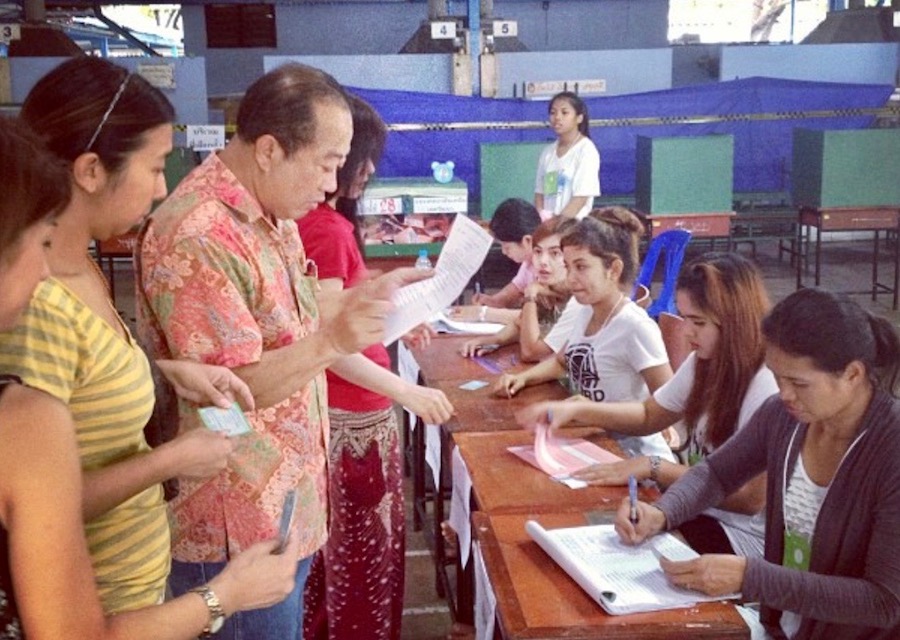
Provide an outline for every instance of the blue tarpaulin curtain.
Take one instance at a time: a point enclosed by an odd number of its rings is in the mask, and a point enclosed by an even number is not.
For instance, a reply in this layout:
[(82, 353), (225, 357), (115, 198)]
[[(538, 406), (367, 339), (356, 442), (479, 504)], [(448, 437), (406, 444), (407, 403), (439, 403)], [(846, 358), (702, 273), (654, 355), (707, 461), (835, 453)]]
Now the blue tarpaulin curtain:
[[(868, 128), (875, 117), (858, 110), (883, 108), (894, 88), (889, 85), (826, 83), (757, 77), (639, 94), (586, 99), (591, 120), (600, 120), (602, 126), (593, 126), (590, 133), (601, 154), (601, 184), (603, 193), (609, 195), (634, 193), (636, 144), (638, 135), (655, 137), (733, 134), (735, 142), (734, 191), (739, 192), (779, 192), (789, 190), (793, 128), (834, 129)], [(480, 196), (479, 173), (479, 143), (490, 142), (553, 141), (549, 128), (527, 129), (484, 128), (472, 130), (442, 130), (391, 131), (378, 174), (382, 176), (430, 176), (432, 160), (455, 162), (455, 173), (469, 185), (470, 198), (477, 203)], [(548, 102), (517, 99), (491, 99), (388, 90), (350, 89), (371, 104), (388, 124), (499, 123), (539, 122), (546, 120)], [(684, 116), (711, 116), (725, 120), (696, 124), (666, 121)], [(651, 123), (615, 122), (635, 118), (651, 118)], [(797, 115), (783, 119), (785, 113)]]

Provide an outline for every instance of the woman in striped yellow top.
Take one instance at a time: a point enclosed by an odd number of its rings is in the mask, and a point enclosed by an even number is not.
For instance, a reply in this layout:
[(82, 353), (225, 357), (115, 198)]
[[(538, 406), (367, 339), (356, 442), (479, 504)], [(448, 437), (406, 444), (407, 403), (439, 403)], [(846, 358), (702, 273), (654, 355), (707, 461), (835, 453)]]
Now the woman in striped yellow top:
[[(64, 401), (72, 412), (84, 476), (83, 507), (88, 543), (103, 607), (112, 614), (161, 602), (169, 567), (169, 531), (160, 481), (177, 476), (208, 476), (222, 469), (233, 446), (225, 435), (199, 428), (151, 451), (142, 432), (153, 408), (154, 392), (149, 363), (110, 302), (105, 281), (86, 251), (92, 239), (103, 240), (125, 233), (147, 216), (153, 200), (165, 196), (164, 161), (171, 148), (173, 109), (164, 95), (140, 77), (99, 59), (81, 58), (65, 62), (38, 82), (24, 103), (20, 118), (41, 136), (51, 151), (70, 165), (72, 198), (58, 218), (54, 244), (47, 256), (52, 276), (39, 286), (16, 329), (1, 336), (0, 373), (17, 375), (26, 385), (46, 392), (45, 402)], [(188, 363), (162, 362), (161, 371), (174, 378), (176, 389), (203, 387), (223, 401), (222, 392), (246, 392), (246, 387), (229, 372)], [(202, 392), (193, 399), (211, 399)]]
[[(217, 616), (272, 605), (293, 589), (299, 540), (293, 539), (283, 555), (273, 555), (277, 541), (262, 542), (246, 550), (207, 584), (204, 593), (189, 593), (167, 603), (104, 617), (99, 600), (84, 535), (81, 513), (81, 475), (72, 417), (64, 404), (7, 376), (0, 377), (0, 596), (0, 636), (5, 640), (118, 640), (187, 640), (212, 629)], [(53, 237), (52, 217), (67, 203), (70, 193), (68, 166), (51, 157), (19, 123), (0, 117), (0, 173), (3, 177), (3, 195), (0, 206), (0, 331), (13, 328), (36, 286), (49, 275), (45, 252)], [(191, 374), (182, 367), (177, 375)], [(6, 352), (5, 339), (0, 344)]]

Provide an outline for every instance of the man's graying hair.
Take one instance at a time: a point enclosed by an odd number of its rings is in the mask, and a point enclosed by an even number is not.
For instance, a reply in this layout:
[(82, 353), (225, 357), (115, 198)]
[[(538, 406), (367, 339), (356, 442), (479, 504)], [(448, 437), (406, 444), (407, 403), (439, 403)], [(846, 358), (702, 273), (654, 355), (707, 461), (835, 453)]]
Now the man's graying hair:
[(244, 141), (251, 144), (264, 135), (272, 135), (288, 156), (313, 143), (315, 139), (317, 125), (314, 112), (316, 105), (331, 102), (350, 110), (344, 90), (332, 76), (318, 69), (298, 63), (289, 63), (277, 68), (261, 77), (249, 87), (240, 104), (237, 117), (237, 135)]

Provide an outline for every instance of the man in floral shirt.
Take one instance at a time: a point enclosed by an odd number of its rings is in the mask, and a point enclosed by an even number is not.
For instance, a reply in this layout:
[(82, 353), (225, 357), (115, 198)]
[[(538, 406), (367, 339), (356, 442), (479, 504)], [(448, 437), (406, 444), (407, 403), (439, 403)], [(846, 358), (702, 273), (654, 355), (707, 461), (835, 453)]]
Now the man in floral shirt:
[[(187, 177), (150, 218), (140, 248), (139, 331), (148, 349), (157, 357), (193, 360), (231, 367), (252, 389), (258, 409), (247, 414), (253, 432), (235, 438), (235, 450), (226, 469), (212, 480), (181, 479), (179, 495), (171, 502), (173, 566), (170, 584), (176, 596), (209, 580), (231, 558), (254, 542), (275, 536), (286, 492), (297, 489), (296, 532), (302, 542), (296, 589), (284, 604), (256, 612), (241, 613), (229, 619), (217, 638), (273, 638), (287, 640), (301, 637), (302, 595), (310, 558), (326, 539), (327, 507), (326, 472), (328, 421), (324, 369), (345, 355), (356, 352), (380, 339), (391, 292), (377, 284), (355, 290), (319, 312), (314, 268), (307, 263), (294, 220), (317, 206), (336, 186), (335, 174), (347, 155), (352, 135), (352, 119), (342, 90), (329, 75), (295, 63), (266, 74), (248, 89), (237, 114), (238, 133), (221, 153), (211, 155)], [(179, 430), (199, 428), (196, 406), (180, 402)]]

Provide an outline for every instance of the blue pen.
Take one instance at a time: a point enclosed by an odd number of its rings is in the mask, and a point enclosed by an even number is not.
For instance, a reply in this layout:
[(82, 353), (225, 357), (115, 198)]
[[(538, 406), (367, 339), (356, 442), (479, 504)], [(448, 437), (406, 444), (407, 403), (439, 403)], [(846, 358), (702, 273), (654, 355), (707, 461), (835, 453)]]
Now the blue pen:
[(638, 520), (637, 501), (637, 482), (634, 475), (630, 475), (628, 479), (629, 499), (630, 506), (629, 519), (632, 524), (637, 524)]

